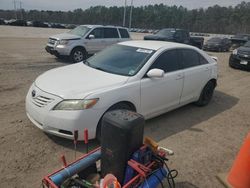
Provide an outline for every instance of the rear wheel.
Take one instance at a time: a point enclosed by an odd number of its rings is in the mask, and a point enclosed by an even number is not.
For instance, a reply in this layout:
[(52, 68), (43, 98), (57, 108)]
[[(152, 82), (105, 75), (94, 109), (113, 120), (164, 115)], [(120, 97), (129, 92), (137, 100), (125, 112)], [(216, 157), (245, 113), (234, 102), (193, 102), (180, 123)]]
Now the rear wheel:
[(215, 86), (215, 84), (211, 81), (209, 81), (205, 86), (202, 91), (200, 95), (199, 100), (196, 102), (194, 103), (198, 106), (204, 106), (208, 104), (211, 100), (214, 92)]
[(71, 61), (75, 63), (78, 62), (80, 62), (86, 59), (87, 55), (86, 50), (82, 48), (76, 48), (72, 50), (70, 57)]
[(101, 131), (102, 119), (105, 114), (110, 111), (123, 109), (133, 111), (135, 111), (134, 107), (128, 104), (129, 103), (125, 103), (121, 102), (123, 103), (118, 103), (112, 106), (104, 113), (102, 117), (99, 121), (98, 126), (97, 124), (96, 134), (96, 138), (100, 143), (101, 139)]

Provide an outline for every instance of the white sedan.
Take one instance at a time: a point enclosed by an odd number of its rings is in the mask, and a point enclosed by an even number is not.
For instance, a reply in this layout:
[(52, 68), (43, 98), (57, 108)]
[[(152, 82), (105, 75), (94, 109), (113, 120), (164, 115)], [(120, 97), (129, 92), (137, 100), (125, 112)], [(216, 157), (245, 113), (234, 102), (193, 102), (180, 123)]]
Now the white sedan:
[(83, 131), (86, 127), (89, 131), (89, 138), (100, 138), (101, 130), (101, 121), (104, 114), (108, 111), (116, 109), (127, 109), (135, 111), (141, 114), (147, 119), (154, 117), (184, 105), (194, 102), (200, 106), (207, 105), (211, 100), (217, 81), (217, 62), (204, 52), (194, 47), (182, 44), (168, 42), (152, 41), (129, 41), (114, 45), (100, 52), (83, 62), (50, 70), (39, 76), (31, 86), (26, 97), (26, 109), (27, 115), (31, 122), (39, 128), (48, 133), (62, 137), (72, 139), (74, 130), (78, 130), (80, 133), (78, 138), (83, 139)]

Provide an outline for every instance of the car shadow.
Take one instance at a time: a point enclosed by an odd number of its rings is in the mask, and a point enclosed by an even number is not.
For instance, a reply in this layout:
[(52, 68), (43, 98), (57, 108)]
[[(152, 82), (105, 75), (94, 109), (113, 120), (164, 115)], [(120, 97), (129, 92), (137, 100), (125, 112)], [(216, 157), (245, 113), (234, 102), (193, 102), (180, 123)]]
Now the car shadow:
[(202, 132), (202, 130), (198, 128), (192, 127), (215, 116), (231, 108), (238, 103), (239, 99), (222, 92), (216, 90), (213, 97), (212, 101), (206, 106), (202, 107), (198, 107), (193, 104), (189, 104), (170, 112), (164, 114), (155, 118), (146, 121), (144, 132), (144, 136), (148, 136), (157, 141), (159, 141), (170, 136), (187, 129), (191, 131)]
[[(202, 132), (202, 129), (194, 128), (193, 126), (209, 119), (221, 113), (226, 110), (231, 108), (238, 103), (239, 99), (229, 95), (220, 91), (215, 91), (214, 96), (210, 104), (204, 107), (198, 107), (192, 104), (190, 104), (152, 119), (146, 121), (146, 124), (144, 130), (144, 135), (148, 136), (157, 141), (159, 141), (172, 135), (187, 129), (198, 132)], [(74, 145), (72, 140), (70, 140), (58, 137), (52, 135), (48, 135), (49, 138), (57, 144), (70, 149), (74, 149)], [(83, 141), (79, 141), (77, 145), (77, 151), (86, 153), (86, 147)], [(89, 140), (89, 150), (96, 148), (100, 145), (97, 140)]]
[[(53, 135), (47, 134), (46, 134), (48, 137), (49, 138), (55, 143), (59, 145), (67, 148), (70, 149), (74, 150), (74, 141), (72, 140), (67, 139), (58, 137)], [(84, 142), (85, 141), (78, 141), (77, 144), (76, 150), (79, 152), (86, 153), (87, 149), (87, 147)], [(98, 141), (95, 139), (91, 140), (89, 140), (88, 146), (88, 150), (91, 151), (91, 150), (95, 149), (100, 146)]]

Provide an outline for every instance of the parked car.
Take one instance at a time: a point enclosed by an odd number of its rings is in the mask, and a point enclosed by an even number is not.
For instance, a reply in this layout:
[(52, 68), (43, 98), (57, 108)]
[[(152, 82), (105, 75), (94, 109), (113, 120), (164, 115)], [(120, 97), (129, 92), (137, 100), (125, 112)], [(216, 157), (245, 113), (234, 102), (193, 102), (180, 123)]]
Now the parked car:
[(5, 23), (4, 19), (1, 19), (0, 17), (0, 25), (5, 25)]
[[(175, 43), (156, 41), (128, 41), (113, 45), (96, 54), (85, 61), (79, 63), (50, 70), (39, 76), (31, 86), (27, 94), (26, 101), (26, 111), (28, 117), (34, 125), (48, 133), (62, 137), (72, 139), (74, 130), (78, 130), (82, 133), (85, 128), (89, 129), (89, 138), (100, 138), (101, 132), (101, 121), (104, 114), (108, 111), (118, 109), (126, 109), (138, 112), (148, 119), (192, 102), (200, 106), (207, 105), (211, 100), (217, 81), (217, 62), (206, 53), (198, 48), (187, 45)], [(80, 134), (80, 139), (83, 139), (83, 134)]]
[(204, 43), (203, 50), (210, 51), (216, 51), (220, 52), (224, 51), (225, 52), (230, 50), (231, 45), (231, 41), (227, 38), (213, 37), (214, 38), (210, 38), (205, 44)]
[(239, 47), (244, 45), (246, 42), (250, 40), (250, 34), (238, 34), (236, 35), (232, 37), (231, 36), (232, 50), (233, 50)]
[(21, 20), (19, 19), (17, 20), (13, 20), (8, 23), (9, 25), (16, 26), (27, 26), (27, 22), (25, 20)]
[(122, 27), (109, 26), (95, 25), (81, 25), (70, 31), (66, 33), (61, 34), (52, 36), (49, 39), (45, 49), (49, 53), (58, 57), (63, 56), (69, 56), (73, 62), (79, 62), (87, 58), (88, 55), (91, 55), (105, 48), (106, 47), (116, 43), (128, 40), (132, 40), (127, 29)]
[(33, 27), (40, 27), (47, 28), (50, 26), (46, 23), (41, 21), (33, 21), (32, 23)]
[(244, 46), (239, 47), (239, 48), (234, 50), (231, 55), (229, 61), (229, 63), (230, 67), (234, 68), (238, 68), (248, 70), (250, 70), (250, 41), (247, 41)]
[(155, 34), (151, 35), (148, 35), (144, 37), (144, 40), (155, 40), (166, 41), (182, 43), (192, 45), (197, 47), (201, 49), (203, 46), (204, 38), (202, 37), (191, 37), (188, 31), (181, 29), (170, 28), (166, 28), (161, 30)]

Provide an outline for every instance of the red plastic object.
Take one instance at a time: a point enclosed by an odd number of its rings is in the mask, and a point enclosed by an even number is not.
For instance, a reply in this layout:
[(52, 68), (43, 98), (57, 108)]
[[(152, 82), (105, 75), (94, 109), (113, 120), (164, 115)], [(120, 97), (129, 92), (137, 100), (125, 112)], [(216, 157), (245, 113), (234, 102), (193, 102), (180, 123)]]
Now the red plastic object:
[(233, 187), (238, 188), (250, 188), (250, 133), (249, 133), (244, 142), (237, 156), (231, 169), (229, 173), (228, 180), (228, 181)]
[(62, 163), (63, 161), (63, 166), (66, 167), (67, 165), (66, 159), (64, 155), (61, 156)]
[(88, 144), (88, 129), (84, 129), (84, 143), (87, 144)]
[(134, 160), (130, 159), (132, 160), (128, 161), (128, 165), (130, 166), (135, 170), (143, 177), (145, 178), (147, 175), (151, 170), (151, 169), (139, 163)]

